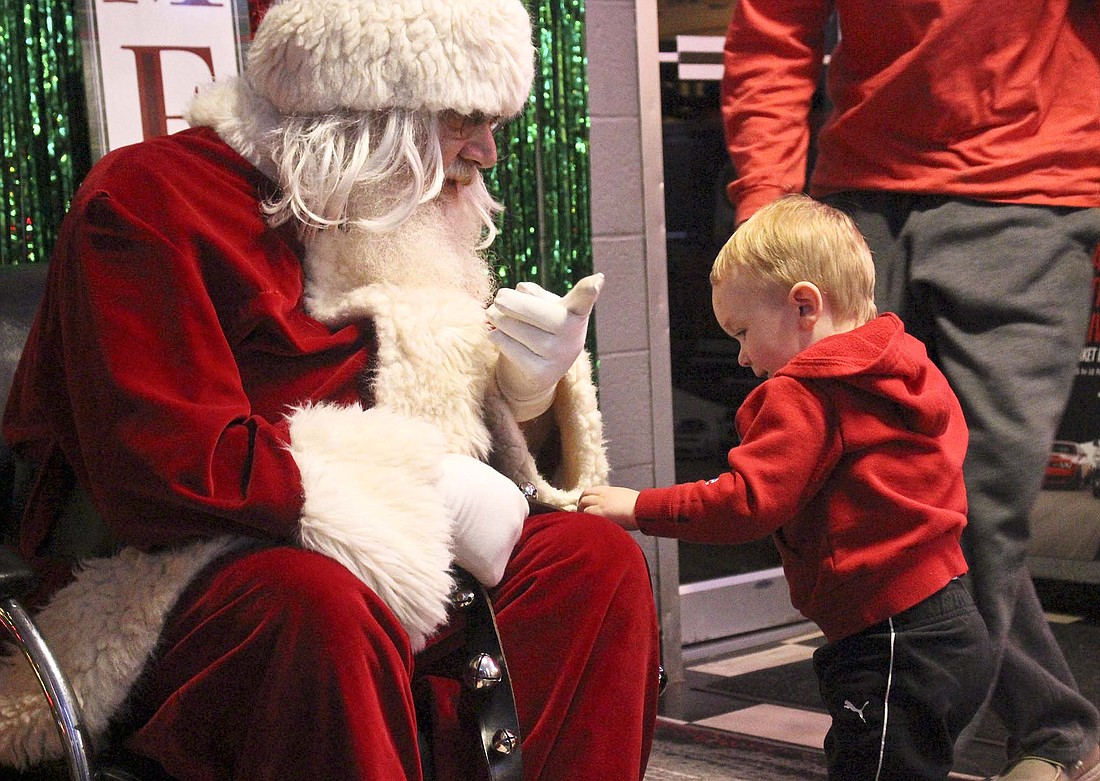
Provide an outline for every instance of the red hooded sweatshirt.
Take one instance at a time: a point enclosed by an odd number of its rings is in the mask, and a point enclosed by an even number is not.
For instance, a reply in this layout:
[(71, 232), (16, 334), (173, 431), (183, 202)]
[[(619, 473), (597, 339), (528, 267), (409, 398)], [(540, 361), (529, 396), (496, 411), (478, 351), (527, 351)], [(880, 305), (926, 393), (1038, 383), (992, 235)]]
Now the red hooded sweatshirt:
[(727, 456), (731, 470), (712, 480), (642, 491), (634, 510), (643, 533), (697, 542), (734, 544), (774, 535), (790, 588), (792, 604), (835, 642), (915, 605), (967, 570), (958, 539), (967, 519), (962, 467), (968, 432), (960, 406), (942, 373), (931, 363), (922, 344), (906, 333), (898, 317), (888, 313), (852, 331), (825, 338), (802, 352), (750, 394), (735, 417), (741, 441)]

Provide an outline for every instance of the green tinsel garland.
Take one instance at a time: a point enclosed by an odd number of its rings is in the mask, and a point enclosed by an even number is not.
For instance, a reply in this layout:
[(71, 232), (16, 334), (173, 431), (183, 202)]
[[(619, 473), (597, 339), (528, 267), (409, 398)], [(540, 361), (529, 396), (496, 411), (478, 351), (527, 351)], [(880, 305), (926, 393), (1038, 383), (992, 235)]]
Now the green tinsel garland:
[(3, 200), (4, 234), (0, 249), (0, 264), (46, 261), (62, 217), (77, 184), (89, 168), (90, 157), (79, 41), (74, 29), (72, 0), (35, 0), (21, 5), (4, 3), (0, 24), (0, 72), (5, 80), (0, 95), (0, 144), (3, 148), (3, 166), (0, 172), (0, 190)]

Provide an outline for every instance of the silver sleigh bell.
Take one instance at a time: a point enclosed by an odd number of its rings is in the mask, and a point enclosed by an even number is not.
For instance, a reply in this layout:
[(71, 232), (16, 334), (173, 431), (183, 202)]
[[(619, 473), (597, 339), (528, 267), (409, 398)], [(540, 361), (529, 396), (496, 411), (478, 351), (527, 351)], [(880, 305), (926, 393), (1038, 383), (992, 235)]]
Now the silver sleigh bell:
[(463, 677), (463, 681), (468, 688), (474, 690), (487, 690), (499, 684), (504, 677), (500, 665), (489, 653), (478, 653), (468, 661)]

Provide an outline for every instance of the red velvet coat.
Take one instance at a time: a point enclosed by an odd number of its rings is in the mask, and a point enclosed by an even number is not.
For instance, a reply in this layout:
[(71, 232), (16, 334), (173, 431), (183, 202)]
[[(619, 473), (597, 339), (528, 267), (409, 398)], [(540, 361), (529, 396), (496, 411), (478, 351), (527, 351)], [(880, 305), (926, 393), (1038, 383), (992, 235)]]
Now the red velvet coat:
[[(97, 164), (76, 195), (56, 248), (43, 310), (30, 336), (5, 417), (5, 435), (16, 449), (44, 465), (62, 453), (117, 540), (144, 548), (228, 531), (288, 540), (294, 537), (302, 503), (302, 487), (295, 461), (288, 449), (287, 405), (323, 401), (354, 403), (359, 397), (358, 375), (369, 358), (369, 332), (359, 323), (333, 331), (302, 312), (301, 248), (291, 228), (269, 229), (260, 212), (256, 193), (272, 185), (210, 130), (201, 128), (114, 152)], [(34, 554), (56, 512), (44, 498), (52, 472), (30, 504), (35, 514), (23, 528), (23, 553)]]

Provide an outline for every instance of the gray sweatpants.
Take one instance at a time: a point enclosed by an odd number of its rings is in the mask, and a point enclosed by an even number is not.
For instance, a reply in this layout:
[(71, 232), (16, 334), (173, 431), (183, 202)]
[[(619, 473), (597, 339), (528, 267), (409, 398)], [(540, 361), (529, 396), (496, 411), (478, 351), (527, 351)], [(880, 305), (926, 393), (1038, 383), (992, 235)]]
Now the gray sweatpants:
[(960, 398), (970, 430), (970, 444), (964, 467), (970, 512), (962, 542), (970, 565), (976, 603), (988, 627), (999, 666), (988, 702), (1009, 731), (1009, 757), (1030, 753), (1070, 765), (1097, 742), (1098, 710), (1083, 698), (1045, 620), (1026, 566), (1030, 511), (1039, 491), (1050, 447), (1070, 393), (1088, 322), (1094, 250), (1100, 240), (1100, 210), (988, 203), (943, 197), (889, 193), (847, 192), (823, 199), (853, 216), (873, 251), (876, 270), (876, 296), (880, 310), (899, 313), (909, 332), (922, 340)]

